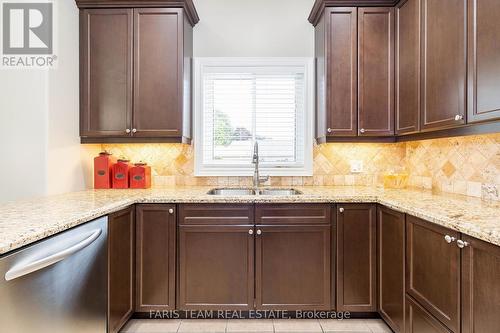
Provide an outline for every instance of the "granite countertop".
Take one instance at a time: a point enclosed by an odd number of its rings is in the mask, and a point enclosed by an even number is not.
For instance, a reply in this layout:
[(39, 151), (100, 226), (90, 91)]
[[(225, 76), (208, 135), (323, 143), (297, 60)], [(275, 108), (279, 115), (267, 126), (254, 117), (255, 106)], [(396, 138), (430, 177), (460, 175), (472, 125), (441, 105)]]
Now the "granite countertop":
[(179, 187), (157, 188), (142, 190), (92, 190), (0, 204), (0, 255), (16, 249), (96, 218), (124, 208), (135, 203), (292, 203), (296, 202), (311, 203), (378, 203), (398, 211), (406, 213), (500, 246), (500, 203), (483, 201), (477, 198), (446, 194), (433, 194), (427, 191), (383, 189), (379, 188), (347, 186), (293, 186), (304, 194), (296, 196), (212, 196), (205, 193), (212, 187), (200, 186), (177, 186)]

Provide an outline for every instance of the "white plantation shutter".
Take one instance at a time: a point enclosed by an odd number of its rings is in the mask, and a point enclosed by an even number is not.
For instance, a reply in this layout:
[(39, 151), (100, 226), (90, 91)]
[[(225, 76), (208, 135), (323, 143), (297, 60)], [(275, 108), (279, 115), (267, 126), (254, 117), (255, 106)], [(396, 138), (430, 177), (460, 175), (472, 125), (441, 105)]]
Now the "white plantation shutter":
[(196, 173), (200, 175), (249, 175), (252, 168), (252, 160), (254, 141), (259, 143), (260, 166), (262, 170), (272, 174), (274, 170), (286, 170), (287, 174), (304, 174), (310, 161), (311, 140), (305, 137), (311, 135), (308, 129), (309, 124), (308, 113), (312, 112), (307, 106), (307, 80), (306, 65), (284, 65), (264, 63), (260, 66), (253, 61), (251, 65), (245, 66), (240, 63), (245, 60), (238, 60), (236, 65), (220, 65), (201, 67), (197, 84), (200, 90), (197, 99), (195, 150), (196, 156)]

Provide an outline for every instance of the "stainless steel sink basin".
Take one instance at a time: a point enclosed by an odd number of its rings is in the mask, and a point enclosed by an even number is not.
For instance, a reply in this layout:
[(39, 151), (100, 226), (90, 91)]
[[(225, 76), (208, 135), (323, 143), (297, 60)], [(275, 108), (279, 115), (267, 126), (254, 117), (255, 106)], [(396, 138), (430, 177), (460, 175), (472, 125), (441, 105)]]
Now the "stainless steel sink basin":
[(284, 196), (299, 195), (303, 193), (295, 189), (263, 189), (259, 191), (260, 196), (261, 195), (265, 195)]
[(253, 189), (243, 188), (215, 188), (210, 190), (207, 194), (212, 195), (221, 195), (219, 196), (228, 195), (255, 195), (256, 193)]
[(250, 188), (214, 188), (207, 192), (207, 194), (212, 195), (225, 196), (223, 195), (231, 196), (254, 195), (282, 196), (286, 196), (299, 195), (303, 193), (299, 191), (294, 189), (283, 189), (275, 188), (255, 190)]

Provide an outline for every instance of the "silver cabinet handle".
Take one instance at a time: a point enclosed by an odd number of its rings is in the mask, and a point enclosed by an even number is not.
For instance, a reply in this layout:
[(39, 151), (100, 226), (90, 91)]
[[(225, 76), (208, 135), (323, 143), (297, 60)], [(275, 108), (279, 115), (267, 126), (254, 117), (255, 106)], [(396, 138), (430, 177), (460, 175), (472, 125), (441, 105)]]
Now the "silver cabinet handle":
[(250, 229), (248, 232), (249, 235), (253, 235), (254, 232), (253, 229)]
[(127, 134), (131, 133), (131, 130), (127, 128), (125, 131)]
[(344, 212), (344, 208), (342, 207), (340, 207), (339, 210), (340, 213), (343, 213)]
[(469, 244), (468, 242), (461, 240), (457, 240), (457, 246), (462, 249), (463, 248), (468, 246)]
[(334, 131), (330, 128), (328, 128), (327, 131), (328, 133), (332, 133)]
[(365, 129), (363, 128), (361, 128), (360, 131), (360, 133), (365, 133)]
[(134, 127), (132, 130), (132, 133), (136, 133), (137, 131), (136, 127), (135, 129)]
[(258, 234), (256, 235), (261, 235), (262, 233), (262, 232), (259, 228), (256, 233)]
[(174, 212), (174, 209), (171, 208), (167, 211), (171, 214), (175, 213)]
[(444, 238), (445, 240), (448, 244), (454, 242), (456, 240), (455, 237), (449, 236), (450, 235), (445, 235)]
[(458, 121), (463, 119), (463, 115), (456, 115), (455, 117), (455, 121)]
[(23, 276), (39, 270), (57, 263), (63, 260), (88, 246), (98, 238), (102, 232), (101, 229), (95, 229), (90, 235), (90, 236), (76, 244), (61, 251), (46, 257), (23, 265), (19, 267), (14, 267), (8, 271), (5, 275), (5, 280), (9, 281)]

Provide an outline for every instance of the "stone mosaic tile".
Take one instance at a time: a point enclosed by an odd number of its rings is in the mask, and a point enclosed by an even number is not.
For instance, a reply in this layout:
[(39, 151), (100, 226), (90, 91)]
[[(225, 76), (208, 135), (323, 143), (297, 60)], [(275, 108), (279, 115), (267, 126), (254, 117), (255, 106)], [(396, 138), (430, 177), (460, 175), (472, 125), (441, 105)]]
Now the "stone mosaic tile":
[[(315, 145), (313, 153), (314, 160), (312, 177), (272, 177), (268, 184), (274, 186), (311, 185), (329, 186), (334, 185), (382, 186), (384, 173), (404, 171), (409, 174), (409, 187), (480, 197), (486, 200), (500, 200), (500, 133), (495, 134), (428, 140), (394, 144), (372, 143), (334, 143)], [(247, 186), (251, 185), (251, 177), (194, 177), (194, 158), (192, 146), (179, 144), (136, 144), (132, 145), (106, 144), (101, 147), (119, 156), (124, 156), (136, 161), (146, 161), (152, 166), (155, 185), (166, 186), (178, 185)], [(353, 175), (350, 171), (351, 160), (362, 160), (364, 168), (362, 173)]]

